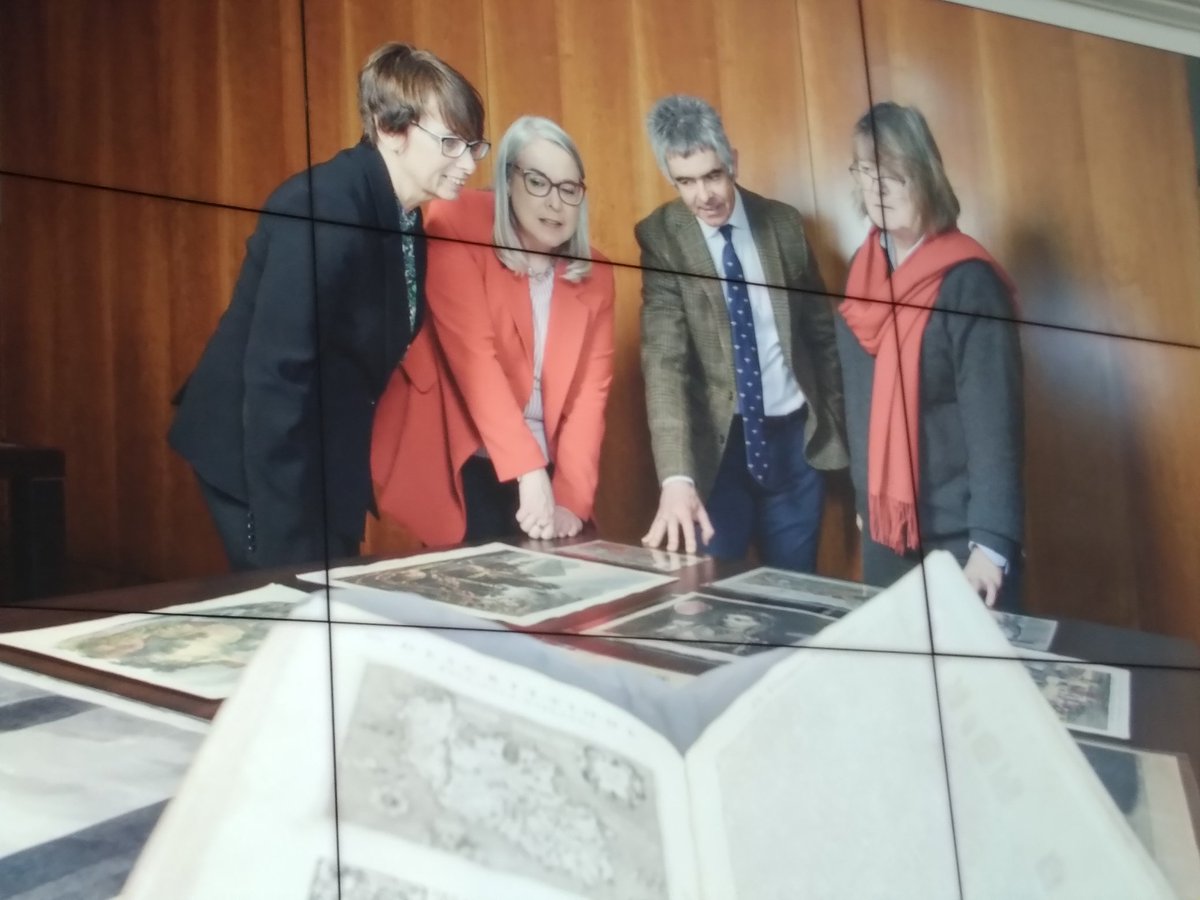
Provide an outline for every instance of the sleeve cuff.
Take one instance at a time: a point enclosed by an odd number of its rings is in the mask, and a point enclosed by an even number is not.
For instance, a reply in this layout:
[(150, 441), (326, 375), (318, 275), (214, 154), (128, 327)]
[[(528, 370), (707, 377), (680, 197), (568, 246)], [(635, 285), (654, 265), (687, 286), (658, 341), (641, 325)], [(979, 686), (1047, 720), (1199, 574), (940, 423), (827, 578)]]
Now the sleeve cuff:
[(694, 486), (694, 480), (691, 476), (685, 475), (672, 475), (663, 479), (661, 483), (661, 487), (664, 487), (669, 484), (675, 482), (685, 482)]
[(982, 544), (970, 540), (968, 544), (970, 550), (979, 549), (994, 564), (1007, 574), (1009, 566), (1006, 557), (994, 550)]

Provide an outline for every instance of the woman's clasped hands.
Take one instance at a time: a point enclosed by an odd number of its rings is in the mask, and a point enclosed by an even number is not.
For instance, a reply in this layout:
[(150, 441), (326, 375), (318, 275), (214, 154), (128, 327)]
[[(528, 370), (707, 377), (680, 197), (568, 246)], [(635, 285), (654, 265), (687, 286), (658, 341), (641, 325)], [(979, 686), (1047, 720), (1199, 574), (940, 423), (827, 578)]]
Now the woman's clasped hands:
[(572, 537), (581, 532), (583, 524), (579, 517), (565, 507), (556, 504), (550, 478), (546, 470), (542, 467), (518, 477), (519, 501), (516, 519), (523, 532), (531, 538), (541, 540)]

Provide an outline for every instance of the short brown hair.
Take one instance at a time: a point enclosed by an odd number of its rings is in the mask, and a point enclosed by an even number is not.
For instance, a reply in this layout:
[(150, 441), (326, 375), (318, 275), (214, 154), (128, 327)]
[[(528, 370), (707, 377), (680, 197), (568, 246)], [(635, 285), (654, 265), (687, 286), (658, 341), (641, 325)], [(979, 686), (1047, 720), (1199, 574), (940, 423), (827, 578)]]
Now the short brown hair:
[(463, 75), (432, 53), (401, 42), (388, 42), (372, 52), (360, 72), (358, 96), (360, 113), (365, 139), (375, 145), (379, 129), (391, 134), (401, 132), (424, 113), (440, 114), (445, 124), (458, 136), (470, 141), (483, 139), (484, 111), (480, 94)]
[[(864, 141), (873, 148), (878, 160), (868, 160), (881, 166), (892, 166), (907, 179), (922, 231), (937, 235), (955, 226), (960, 212), (959, 202), (945, 172), (941, 155), (927, 122), (919, 110), (888, 101), (875, 104), (854, 126), (854, 139)], [(866, 215), (861, 186), (855, 186), (855, 199), (861, 214)]]

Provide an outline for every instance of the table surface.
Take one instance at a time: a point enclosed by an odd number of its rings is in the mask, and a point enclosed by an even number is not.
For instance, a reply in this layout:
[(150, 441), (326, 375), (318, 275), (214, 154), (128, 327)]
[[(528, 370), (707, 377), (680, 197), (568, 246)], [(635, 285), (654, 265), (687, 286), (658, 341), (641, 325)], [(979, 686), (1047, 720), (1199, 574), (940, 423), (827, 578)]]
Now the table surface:
[[(1131, 669), (1132, 678), (1131, 746), (1186, 754), (1193, 760), (1200, 760), (1200, 648), (1185, 640), (1070, 620), (1061, 620), (1051, 652)], [(128, 613), (142, 612), (210, 599), (275, 583), (310, 591), (316, 586), (296, 579), (297, 572), (313, 570), (312, 565), (298, 568), (266, 570), (45, 599), (0, 608), (0, 633), (46, 627)], [(212, 718), (220, 703), (173, 690), (15, 648), (0, 645), (0, 661), (201, 718)], [(724, 563), (709, 559), (673, 573), (676, 582), (527, 629), (552, 641), (565, 641), (604, 620), (650, 605), (669, 594), (700, 589), (711, 582), (754, 567), (745, 563)], [(613, 639), (590, 639), (587, 647), (630, 661), (685, 672), (699, 672), (711, 665), (678, 655), (657, 652), (643, 644)], [(515, 543), (528, 549), (545, 550), (583, 541)], [(366, 558), (347, 562), (362, 563), (375, 560)]]

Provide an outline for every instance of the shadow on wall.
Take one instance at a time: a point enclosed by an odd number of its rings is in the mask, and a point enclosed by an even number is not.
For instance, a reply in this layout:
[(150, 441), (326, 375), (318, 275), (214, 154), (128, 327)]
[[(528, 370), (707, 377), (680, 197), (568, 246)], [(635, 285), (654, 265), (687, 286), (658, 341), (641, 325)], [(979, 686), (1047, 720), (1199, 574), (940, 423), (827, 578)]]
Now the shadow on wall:
[[(1023, 324), (1021, 330), (1025, 393), (1026, 580), (1024, 602), (1030, 611), (1136, 627), (1138, 615), (1136, 545), (1133, 535), (1144, 524), (1138, 502), (1137, 468), (1132, 465), (1129, 434), (1138, 425), (1118, 338), (1047, 325)], [(1020, 320), (1084, 321), (1093, 296), (1105, 287), (1072, 279), (1054, 228), (1047, 226), (1020, 228), (1008, 235), (1005, 264), (1017, 285)]]

